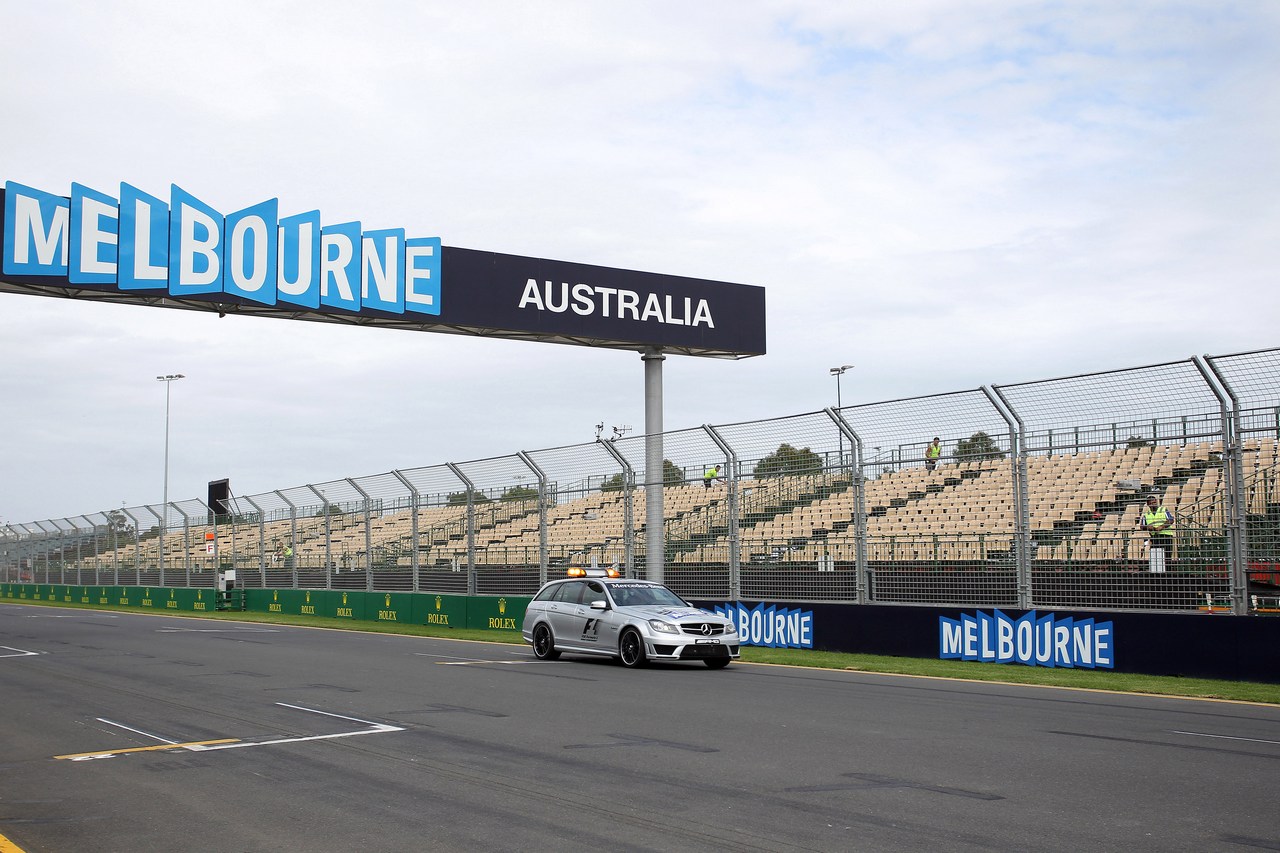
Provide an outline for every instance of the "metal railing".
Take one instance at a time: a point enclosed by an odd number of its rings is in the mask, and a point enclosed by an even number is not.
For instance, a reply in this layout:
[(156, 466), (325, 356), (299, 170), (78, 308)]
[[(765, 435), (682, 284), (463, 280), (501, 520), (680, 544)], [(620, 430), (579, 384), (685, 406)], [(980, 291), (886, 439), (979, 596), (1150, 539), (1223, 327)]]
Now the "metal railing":
[[(663, 471), (644, 471), (645, 439), (635, 436), (337, 480), (230, 498), (215, 510), (197, 499), (8, 525), (0, 530), (0, 580), (96, 585), (210, 586), (218, 568), (236, 568), (241, 585), (527, 595), (569, 563), (616, 564), (634, 576), (645, 574), (649, 547), (662, 547), (665, 582), (692, 598), (1192, 611), (1226, 608), (1240, 614), (1275, 598), (1280, 531), (1277, 449), (1280, 442), (1280, 353), (1276, 349), (969, 390), (665, 433)], [(1152, 494), (1178, 515), (1174, 548), (1162, 571), (1152, 571), (1146, 533), (1137, 529), (1142, 502)], [(665, 516), (660, 542), (644, 525), (644, 493), (662, 487)], [(935, 466), (925, 460), (925, 446), (937, 435), (944, 449)]]

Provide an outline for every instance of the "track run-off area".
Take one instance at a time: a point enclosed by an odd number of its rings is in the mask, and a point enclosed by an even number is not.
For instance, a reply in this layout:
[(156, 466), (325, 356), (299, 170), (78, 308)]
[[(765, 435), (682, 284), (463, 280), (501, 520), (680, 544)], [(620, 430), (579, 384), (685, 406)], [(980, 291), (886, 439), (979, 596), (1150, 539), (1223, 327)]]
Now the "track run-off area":
[(0, 603), (0, 851), (239, 851), (537, 849), (574, 850), (1280, 850), (1274, 805), (1280, 770), (1280, 707), (738, 663), (718, 672), (693, 663), (630, 671), (606, 661), (573, 658), (541, 663), (523, 646)]

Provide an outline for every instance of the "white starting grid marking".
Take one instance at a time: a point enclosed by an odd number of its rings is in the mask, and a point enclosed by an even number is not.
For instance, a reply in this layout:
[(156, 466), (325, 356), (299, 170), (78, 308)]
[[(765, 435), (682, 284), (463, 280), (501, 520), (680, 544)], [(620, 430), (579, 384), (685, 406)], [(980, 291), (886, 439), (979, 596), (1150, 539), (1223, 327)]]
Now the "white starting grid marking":
[(464, 666), (490, 664), (513, 665), (522, 665), (538, 662), (531, 657), (525, 656), (511, 660), (500, 660), (460, 657), (436, 654), (416, 652), (414, 656), (422, 656), (436, 658), (446, 658), (448, 659), (435, 661), (436, 665)]
[(1234, 736), (1230, 736), (1217, 734), (1180, 731), (1172, 731), (1173, 734), (1197, 737), (1258, 743), (1276, 745), (1280, 745), (1280, 741), (1263, 739)]
[(205, 629), (178, 627), (162, 628), (156, 629), (156, 633), (277, 633), (278, 629), (254, 628), (227, 628)]
[(38, 656), (42, 652), (24, 650), (8, 647), (0, 646), (0, 650), (10, 652), (10, 654), (6, 654), (0, 653), (0, 658), (27, 656)]
[(403, 727), (394, 726), (281, 702), (278, 706), (362, 724), (368, 728), (322, 735), (300, 736), (248, 741), (235, 738), (219, 739), (182, 743), (171, 740), (103, 718), (96, 718), (101, 722), (159, 741), (158, 745), (53, 756), (59, 760), (86, 761), (107, 758), (130, 753), (181, 749), (193, 752), (200, 752), (227, 749), (265, 746), (342, 738), (390, 732), (403, 731)]

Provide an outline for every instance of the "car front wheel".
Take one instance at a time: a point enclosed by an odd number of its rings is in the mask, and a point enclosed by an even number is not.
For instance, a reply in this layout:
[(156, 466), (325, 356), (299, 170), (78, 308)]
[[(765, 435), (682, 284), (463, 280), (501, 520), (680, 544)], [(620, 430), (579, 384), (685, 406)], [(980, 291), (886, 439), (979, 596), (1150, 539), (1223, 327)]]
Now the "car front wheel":
[(619, 655), (622, 665), (628, 668), (638, 668), (644, 666), (647, 662), (643, 640), (635, 629), (627, 629), (620, 638)]
[(535, 627), (533, 634), (533, 650), (535, 657), (541, 660), (557, 660), (560, 656), (560, 652), (555, 648), (553, 636), (549, 627), (545, 624), (540, 624)]

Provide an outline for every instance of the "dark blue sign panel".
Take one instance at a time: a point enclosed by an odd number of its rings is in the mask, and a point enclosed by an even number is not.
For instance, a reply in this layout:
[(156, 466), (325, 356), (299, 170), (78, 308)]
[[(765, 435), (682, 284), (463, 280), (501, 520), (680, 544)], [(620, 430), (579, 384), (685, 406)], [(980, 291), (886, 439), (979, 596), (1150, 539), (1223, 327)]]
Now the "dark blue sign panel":
[(939, 616), (939, 658), (996, 663), (1017, 663), (1029, 666), (1114, 669), (1114, 639), (1112, 622), (1087, 618), (1057, 617), (1054, 613), (1042, 614), (1032, 610), (1019, 617), (1009, 616), (997, 609), (990, 613), (977, 611), (972, 615), (963, 612), (958, 619)]
[(438, 237), (409, 236), (400, 228), (366, 230), (360, 221), (324, 225), (319, 210), (282, 217), (274, 198), (225, 214), (175, 184), (164, 199), (122, 182), (116, 196), (74, 183), (69, 198), (10, 181), (5, 184), (0, 212), (0, 289), (43, 295), (132, 302), (233, 313), (630, 349), (656, 348), (693, 355), (739, 357), (765, 353), (764, 290), (759, 287), (446, 247)]

